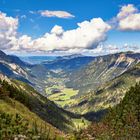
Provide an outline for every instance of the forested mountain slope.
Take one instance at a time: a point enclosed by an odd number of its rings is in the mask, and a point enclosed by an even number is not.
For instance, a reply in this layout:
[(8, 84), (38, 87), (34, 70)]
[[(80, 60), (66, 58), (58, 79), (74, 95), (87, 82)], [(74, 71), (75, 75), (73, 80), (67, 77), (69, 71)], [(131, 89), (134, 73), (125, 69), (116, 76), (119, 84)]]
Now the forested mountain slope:
[(130, 90), (126, 92), (125, 96), (121, 102), (117, 105), (109, 110), (108, 114), (106, 116), (101, 122), (95, 123), (88, 127), (88, 129), (84, 130), (80, 136), (76, 136), (80, 138), (78, 139), (83, 139), (87, 140), (92, 139), (106, 139), (110, 140), (117, 139), (128, 139), (133, 140), (131, 139), (139, 140), (140, 138), (140, 83), (137, 83), (137, 84), (129, 89)]
[(83, 68), (77, 70), (70, 74), (70, 78), (68, 82), (66, 84), (67, 87), (71, 87), (79, 90), (79, 95), (83, 94), (88, 91), (94, 90), (106, 82), (109, 81), (122, 74), (131, 67), (138, 63), (140, 60), (140, 55), (139, 53), (127, 52), (125, 53), (120, 53), (101, 56), (96, 57), (93, 61), (84, 67), (81, 67)]
[(125, 95), (125, 93), (130, 87), (134, 85), (138, 82), (140, 81), (140, 63), (137, 64), (130, 68), (122, 74), (119, 76), (115, 78), (110, 81), (109, 81), (104, 84), (103, 84), (94, 91), (94, 90), (87, 93), (79, 98), (79, 100), (77, 100), (77, 105), (73, 106), (70, 110), (72, 110), (75, 112), (80, 112), (84, 114), (90, 112), (94, 112), (106, 109), (111, 106), (113, 106), (117, 104), (122, 100)]

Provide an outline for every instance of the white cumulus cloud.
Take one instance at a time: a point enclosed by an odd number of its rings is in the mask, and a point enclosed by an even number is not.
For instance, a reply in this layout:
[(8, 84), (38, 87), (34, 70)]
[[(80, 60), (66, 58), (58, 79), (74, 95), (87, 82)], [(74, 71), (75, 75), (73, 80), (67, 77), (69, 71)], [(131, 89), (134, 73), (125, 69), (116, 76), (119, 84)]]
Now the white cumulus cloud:
[(138, 9), (136, 7), (135, 8), (133, 4), (127, 4), (129, 5), (125, 5), (121, 7), (120, 11), (117, 15), (117, 18), (120, 19), (124, 18), (128, 16), (137, 12), (138, 12)]
[(36, 39), (32, 39), (30, 36), (26, 35), (19, 36), (17, 31), (18, 25), (18, 19), (16, 18), (10, 17), (3, 13), (0, 13), (0, 49), (4, 50), (22, 52), (22, 51), (27, 52), (57, 52), (62, 51), (75, 52), (78, 50), (83, 51), (81, 50), (88, 49), (92, 49), (97, 47), (100, 42), (104, 42), (106, 39), (106, 33), (111, 29), (110, 25), (109, 25), (100, 18), (94, 18), (89, 21), (84, 21), (80, 23), (77, 24), (77, 28), (70, 30), (65, 31), (62, 26), (55, 25), (50, 32), (51, 33), (46, 33), (42, 36), (41, 37)]
[(17, 18), (9, 17), (4, 13), (0, 12), (0, 49), (5, 49), (9, 48), (8, 49), (13, 47), (14, 46), (16, 42), (16, 38), (18, 25), (18, 20)]
[(140, 30), (140, 13), (138, 9), (132, 4), (127, 4), (129, 5), (122, 6), (120, 11), (117, 16), (118, 24), (118, 29), (125, 31), (136, 31)]
[(61, 35), (62, 35), (64, 31), (62, 27), (57, 25), (56, 25), (52, 28), (51, 32), (52, 34)]
[(112, 28), (100, 18), (95, 18), (90, 21), (86, 21), (79, 23), (77, 28), (72, 30), (64, 31), (62, 27), (57, 25), (53, 27), (53, 28), (50, 33), (47, 33), (43, 36), (42, 37), (35, 40), (33, 40), (33, 46), (37, 46), (37, 50), (38, 49), (41, 51), (54, 51), (58, 50), (62, 51), (72, 49), (77, 49), (75, 48), (82, 49), (90, 49), (94, 48), (101, 42), (106, 40), (106, 33)]

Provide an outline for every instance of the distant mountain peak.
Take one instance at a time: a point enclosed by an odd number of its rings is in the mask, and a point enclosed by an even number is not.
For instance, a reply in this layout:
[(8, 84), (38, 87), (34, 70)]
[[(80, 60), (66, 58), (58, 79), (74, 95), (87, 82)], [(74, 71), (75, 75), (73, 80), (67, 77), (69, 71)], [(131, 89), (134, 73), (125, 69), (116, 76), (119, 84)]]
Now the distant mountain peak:
[(83, 57), (85, 55), (79, 54), (73, 54), (69, 55), (61, 56), (57, 57), (57, 59), (71, 59), (79, 57)]

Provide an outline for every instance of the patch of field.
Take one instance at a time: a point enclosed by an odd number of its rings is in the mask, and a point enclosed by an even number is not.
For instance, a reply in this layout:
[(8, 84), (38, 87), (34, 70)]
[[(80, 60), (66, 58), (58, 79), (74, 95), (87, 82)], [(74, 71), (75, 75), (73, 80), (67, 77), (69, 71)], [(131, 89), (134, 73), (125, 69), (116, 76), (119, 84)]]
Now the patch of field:
[(62, 78), (58, 78), (50, 77), (52, 78), (48, 78), (48, 80), (46, 82), (47, 86), (46, 87), (46, 94), (49, 100), (53, 101), (59, 106), (63, 108), (69, 107), (73, 105), (75, 101), (76, 100), (72, 99), (72, 97), (78, 94), (78, 90), (75, 90), (71, 88), (66, 88), (64, 82), (67, 79)]
[[(78, 90), (75, 90), (59, 86), (55, 86), (55, 88), (59, 89), (61, 92), (60, 93), (56, 93), (52, 94), (49, 96), (48, 97), (49, 99), (53, 101), (61, 107), (64, 107), (62, 108), (69, 106), (71, 106), (74, 102), (75, 100), (71, 98), (74, 96), (78, 93)], [(51, 89), (53, 88), (49, 89), (49, 92)]]
[(51, 86), (46, 88), (46, 92), (47, 96), (49, 96), (53, 94), (52, 91), (53, 89), (57, 89), (62, 90), (62, 86), (57, 85), (53, 85)]
[[(74, 96), (78, 94), (78, 90), (75, 90), (71, 88), (67, 88), (65, 87), (60, 79), (59, 80), (57, 79), (58, 80), (54, 79), (57, 81), (54, 82), (53, 80), (53, 84), (55, 85), (48, 86), (46, 89), (46, 93), (48, 97), (48, 99), (52, 100), (53, 101), (58, 105), (63, 108), (65, 108), (72, 105), (73, 104), (75, 100), (71, 98)], [(56, 89), (57, 91), (55, 94)]]

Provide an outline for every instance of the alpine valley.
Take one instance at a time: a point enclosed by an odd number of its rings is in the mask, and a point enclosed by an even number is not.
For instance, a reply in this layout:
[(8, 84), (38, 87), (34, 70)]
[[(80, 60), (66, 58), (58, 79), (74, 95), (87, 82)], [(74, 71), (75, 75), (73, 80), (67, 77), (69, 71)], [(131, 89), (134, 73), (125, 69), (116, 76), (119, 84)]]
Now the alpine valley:
[[(57, 57), (42, 57), (32, 56), (31, 58), (21, 57), (6, 54), (2, 51), (0, 51), (0, 139), (3, 140), (18, 137), (25, 139), (38, 139), (45, 140), (62, 139), (67, 140), (106, 139), (110, 140), (117, 139), (119, 135), (125, 139), (129, 136), (131, 131), (133, 131), (133, 139), (140, 139), (140, 94), (140, 53), (128, 52), (123, 52), (94, 57), (90, 56), (86, 56), (79, 54)], [(102, 131), (103, 127), (105, 131)]]

